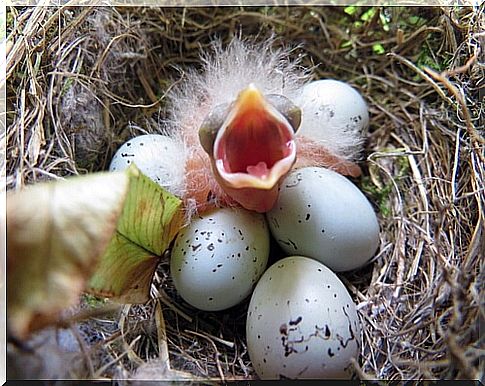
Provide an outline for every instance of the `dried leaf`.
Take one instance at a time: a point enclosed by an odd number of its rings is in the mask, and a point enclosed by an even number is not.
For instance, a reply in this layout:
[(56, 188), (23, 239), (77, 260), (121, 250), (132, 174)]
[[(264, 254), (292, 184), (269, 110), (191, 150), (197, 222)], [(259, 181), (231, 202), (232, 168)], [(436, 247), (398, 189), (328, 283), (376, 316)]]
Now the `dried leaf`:
[(7, 194), (7, 226), (8, 320), (10, 333), (19, 338), (25, 338), (32, 332), (58, 321), (60, 312), (76, 302), (80, 293), (87, 288), (91, 292), (120, 302), (133, 303), (142, 303), (148, 300), (151, 282), (161, 255), (166, 250), (181, 226), (183, 219), (180, 200), (163, 189), (133, 166), (126, 171), (117, 173), (100, 173), (32, 186), (20, 192)]
[(44, 133), (44, 129), (42, 123), (42, 113), (41, 115), (31, 130), (31, 136), (28, 143), (28, 148), (27, 153), (30, 165), (36, 165), (40, 154), (41, 147), (45, 144)]
[(100, 173), (91, 175), (71, 178), (66, 180), (33, 185), (21, 191), (7, 194), (7, 299), (9, 332), (20, 338), (57, 320), (60, 312), (77, 301), (79, 295), (112, 237), (128, 191), (129, 177), (124, 173)]
[(133, 165), (125, 171), (130, 177), (130, 186), (124, 208), (118, 223), (116, 236), (112, 239), (108, 248), (102, 257), (97, 270), (89, 282), (88, 291), (96, 295), (107, 297), (122, 303), (145, 303), (149, 298), (149, 292), (154, 273), (161, 256), (171, 242), (182, 225), (183, 215), (181, 208), (182, 202), (143, 174)]

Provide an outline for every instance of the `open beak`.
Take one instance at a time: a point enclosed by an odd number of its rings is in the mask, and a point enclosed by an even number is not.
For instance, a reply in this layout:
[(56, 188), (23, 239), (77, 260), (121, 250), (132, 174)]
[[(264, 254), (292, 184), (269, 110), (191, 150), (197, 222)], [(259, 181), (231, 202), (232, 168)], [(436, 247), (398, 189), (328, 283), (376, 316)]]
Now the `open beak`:
[(227, 115), (215, 138), (212, 157), (213, 169), (218, 182), (228, 195), (247, 209), (263, 212), (270, 210), (277, 199), (279, 182), (290, 170), (296, 159), (296, 150), (294, 138), (294, 129), (282, 113), (277, 110), (252, 83), (239, 94)]

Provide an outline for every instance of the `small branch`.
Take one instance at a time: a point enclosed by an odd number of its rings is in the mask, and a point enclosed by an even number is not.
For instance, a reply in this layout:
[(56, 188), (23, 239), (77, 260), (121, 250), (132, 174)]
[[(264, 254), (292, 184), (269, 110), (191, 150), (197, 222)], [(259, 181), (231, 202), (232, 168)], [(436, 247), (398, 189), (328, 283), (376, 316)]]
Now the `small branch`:
[(476, 60), (476, 53), (469, 58), (469, 59), (464, 65), (452, 70), (447, 70), (441, 73), (444, 77), (452, 76), (466, 72)]
[[(437, 81), (442, 83), (451, 93), (454, 96), (461, 107), (464, 117), (466, 123), (466, 127), (469, 134), (473, 142), (480, 144), (485, 144), (485, 140), (477, 131), (474, 127), (472, 123), (470, 113), (467, 107), (463, 95), (459, 91), (449, 80), (446, 72), (440, 74), (429, 68), (425, 66), (424, 70), (427, 74)], [(463, 66), (463, 68), (467, 66), (468, 62)]]

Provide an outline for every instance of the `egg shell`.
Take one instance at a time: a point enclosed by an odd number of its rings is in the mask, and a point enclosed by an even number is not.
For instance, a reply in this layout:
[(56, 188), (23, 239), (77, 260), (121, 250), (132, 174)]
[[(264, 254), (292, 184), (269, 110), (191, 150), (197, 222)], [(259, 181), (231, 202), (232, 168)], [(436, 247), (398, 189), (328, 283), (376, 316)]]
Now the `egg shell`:
[(330, 150), (337, 154), (350, 155), (355, 151), (355, 147), (362, 142), (361, 133), (369, 125), (369, 116), (367, 104), (359, 92), (345, 82), (329, 79), (324, 79), (311, 82), (304, 86), (300, 94), (295, 100), (302, 110), (302, 121), (297, 135), (303, 136), (320, 142)]
[(246, 332), (248, 352), (253, 365), (260, 379), (349, 378), (352, 372), (349, 358), (358, 358), (360, 347), (360, 326), (355, 305), (345, 286), (331, 270), (316, 260), (300, 256), (291, 256), (274, 263), (263, 275), (254, 290), (250, 301), (247, 318)]
[(126, 142), (117, 150), (110, 164), (109, 171), (123, 170), (129, 167), (133, 163), (147, 176), (164, 188), (177, 196), (181, 196), (185, 186), (185, 148), (182, 143), (168, 136), (156, 134), (148, 134), (135, 137)]
[(172, 252), (170, 269), (175, 287), (183, 299), (188, 303), (201, 310), (214, 311), (226, 309), (237, 304), (246, 298), (251, 292), (255, 284), (265, 270), (269, 254), (269, 232), (264, 215), (242, 209), (224, 208), (207, 212), (193, 220), (190, 225), (183, 229), (176, 238)]
[(314, 258), (320, 261), (335, 271), (345, 271), (355, 269), (364, 265), (374, 256), (379, 244), (379, 227), (376, 215), (370, 203), (360, 190), (349, 180), (336, 172), (316, 166), (294, 170), (283, 180), (277, 202), (267, 214), (269, 226), (274, 237), (285, 252), (290, 255), (296, 254)]

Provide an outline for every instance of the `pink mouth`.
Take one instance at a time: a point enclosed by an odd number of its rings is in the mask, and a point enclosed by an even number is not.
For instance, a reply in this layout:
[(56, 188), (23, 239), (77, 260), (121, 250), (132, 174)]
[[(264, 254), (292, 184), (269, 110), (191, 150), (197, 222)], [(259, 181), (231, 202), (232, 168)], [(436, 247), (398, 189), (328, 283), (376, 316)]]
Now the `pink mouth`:
[(233, 188), (245, 188), (272, 189), (280, 179), (284, 175), (291, 169), (296, 157), (293, 129), (284, 117), (274, 108), (266, 102), (263, 95), (256, 89), (250, 86), (240, 94), (235, 106), (219, 133), (214, 145), (214, 157), (217, 170), (224, 181)]

